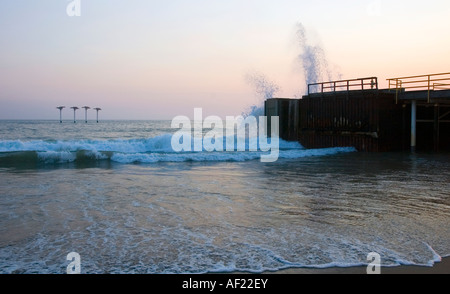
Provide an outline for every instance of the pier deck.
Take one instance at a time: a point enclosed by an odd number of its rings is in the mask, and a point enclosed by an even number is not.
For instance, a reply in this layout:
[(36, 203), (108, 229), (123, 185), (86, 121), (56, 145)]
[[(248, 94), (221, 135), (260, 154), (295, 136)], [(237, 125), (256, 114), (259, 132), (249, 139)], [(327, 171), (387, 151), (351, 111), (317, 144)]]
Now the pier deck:
[(421, 150), (450, 151), (450, 73), (389, 79), (389, 89), (379, 89), (377, 77), (317, 83), (308, 85), (308, 94), (299, 99), (282, 99), (276, 98), (267, 100), (265, 104), (265, 116), (280, 116), (280, 135), (282, 139), (293, 141), (298, 140), (305, 148), (354, 147), (361, 151), (377, 152), (407, 150)]

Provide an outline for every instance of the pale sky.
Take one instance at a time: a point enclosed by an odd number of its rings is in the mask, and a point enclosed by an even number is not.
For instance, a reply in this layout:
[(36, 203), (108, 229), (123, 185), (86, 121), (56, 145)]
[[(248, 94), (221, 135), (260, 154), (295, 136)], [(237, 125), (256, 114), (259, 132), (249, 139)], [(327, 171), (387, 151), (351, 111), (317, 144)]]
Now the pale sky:
[[(278, 0), (81, 0), (81, 15), (71, 17), (65, 12), (70, 0), (0, 0), (0, 119), (59, 119), (58, 105), (102, 107), (102, 119), (171, 119), (178, 115), (192, 115), (195, 107), (202, 107), (205, 115), (238, 115), (259, 100), (254, 88), (244, 78), (250, 72), (261, 73), (280, 87), (277, 97), (292, 97), (305, 93), (305, 80), (297, 57), (302, 53), (296, 37), (297, 23), (305, 26), (309, 44), (323, 48), (331, 70), (347, 79), (377, 76), (381, 87), (386, 87), (386, 78), (413, 75), (450, 72), (450, 0), (409, 1), (397, 0), (322, 1)], [(64, 111), (64, 119), (72, 118), (69, 108)], [(90, 117), (96, 116), (92, 110)]]

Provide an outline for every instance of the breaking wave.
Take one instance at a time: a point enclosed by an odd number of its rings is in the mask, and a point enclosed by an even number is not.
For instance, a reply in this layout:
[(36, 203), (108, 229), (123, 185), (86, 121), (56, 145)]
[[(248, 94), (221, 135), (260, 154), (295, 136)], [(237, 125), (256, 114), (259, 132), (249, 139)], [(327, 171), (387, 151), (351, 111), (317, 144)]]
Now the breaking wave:
[[(50, 164), (69, 163), (79, 161), (87, 162), (92, 161), (102, 161), (107, 160), (120, 163), (145, 163), (199, 161), (246, 161), (259, 159), (264, 152), (256, 151), (239, 152), (236, 148), (232, 151), (196, 152), (175, 152), (171, 147), (172, 134), (166, 134), (152, 138), (140, 139), (93, 140), (44, 141), (46, 140), (26, 141), (14, 140), (0, 141), (0, 164), (6, 164), (13, 165), (21, 162)], [(343, 148), (305, 149), (300, 143), (280, 140), (279, 150), (279, 158), (291, 159), (315, 156), (323, 156), (356, 151), (353, 147)], [(246, 141), (246, 150), (250, 150)]]

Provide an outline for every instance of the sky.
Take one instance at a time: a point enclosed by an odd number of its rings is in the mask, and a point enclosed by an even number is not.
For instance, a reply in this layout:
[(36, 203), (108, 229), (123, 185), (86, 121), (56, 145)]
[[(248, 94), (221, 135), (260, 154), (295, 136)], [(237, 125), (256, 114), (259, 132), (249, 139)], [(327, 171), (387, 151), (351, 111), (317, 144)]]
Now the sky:
[[(306, 84), (301, 60), (302, 50), (296, 33), (300, 25), (304, 27), (309, 46), (321, 49), (329, 71), (343, 79), (377, 76), (381, 87), (387, 87), (386, 79), (404, 76), (450, 72), (450, 1), (446, 0), (390, 0), (327, 1), (279, 0), (79, 0), (79, 16), (69, 16), (66, 9), (76, 2), (68, 0), (0, 0), (0, 119), (59, 119), (58, 106), (67, 106), (63, 113), (65, 120), (73, 117), (68, 108), (76, 106), (102, 107), (102, 119), (171, 119), (179, 115), (193, 116), (194, 108), (202, 107), (204, 115), (239, 115), (253, 105), (261, 104), (261, 95), (248, 79), (249, 75), (263, 76), (279, 87), (274, 96), (287, 98), (300, 97), (305, 93)], [(94, 118), (96, 114), (92, 110), (89, 115)]]

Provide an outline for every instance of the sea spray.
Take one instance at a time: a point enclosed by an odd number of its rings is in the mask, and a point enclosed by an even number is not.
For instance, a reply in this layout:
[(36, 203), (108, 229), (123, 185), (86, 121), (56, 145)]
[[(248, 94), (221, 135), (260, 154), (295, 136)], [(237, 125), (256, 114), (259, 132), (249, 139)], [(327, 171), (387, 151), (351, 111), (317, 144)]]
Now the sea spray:
[(256, 94), (258, 99), (257, 104), (250, 106), (248, 110), (247, 110), (242, 114), (244, 117), (253, 116), (259, 117), (264, 115), (264, 101), (271, 98), (274, 98), (275, 94), (279, 92), (281, 88), (275, 82), (271, 80), (265, 75), (259, 72), (254, 71), (246, 74), (245, 79), (248, 84), (254, 88)]
[[(294, 62), (296, 67), (300, 65), (304, 80), (300, 83), (303, 89), (300, 93), (293, 96), (296, 98), (300, 98), (307, 93), (307, 88), (308, 84), (316, 83), (322, 81), (331, 81), (343, 78), (336, 66), (330, 66), (324, 49), (320, 45), (312, 43), (308, 35), (307, 31), (302, 23), (297, 23), (295, 27), (295, 42), (298, 52)], [(268, 99), (273, 98), (281, 91), (281, 87), (275, 82), (269, 79), (265, 74), (255, 71), (245, 74), (245, 80), (254, 90), (258, 99), (257, 103), (249, 107), (242, 115), (245, 116), (260, 116), (264, 115), (264, 102)]]
[(341, 79), (342, 75), (335, 69), (331, 69), (324, 49), (319, 45), (311, 43), (308, 37), (306, 29), (302, 23), (297, 23), (296, 28), (296, 43), (300, 52), (296, 58), (295, 62), (301, 66), (304, 76), (304, 80), (303, 82), (307, 89), (308, 85), (324, 81), (331, 81), (337, 79)]

